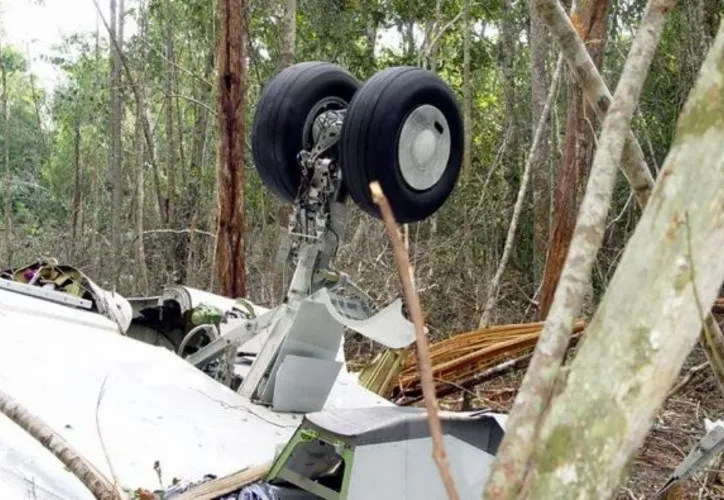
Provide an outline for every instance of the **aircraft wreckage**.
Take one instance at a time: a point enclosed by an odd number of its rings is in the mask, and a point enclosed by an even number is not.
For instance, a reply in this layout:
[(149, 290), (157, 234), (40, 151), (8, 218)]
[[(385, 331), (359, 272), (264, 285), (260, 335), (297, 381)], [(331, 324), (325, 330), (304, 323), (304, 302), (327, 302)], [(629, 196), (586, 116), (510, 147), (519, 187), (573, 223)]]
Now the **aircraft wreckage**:
[[(350, 73), (331, 63), (305, 62), (281, 71), (265, 88), (256, 111), (252, 135), (254, 163), (266, 187), (294, 207), (277, 262), (295, 267), (284, 302), (269, 310), (242, 299), (233, 300), (181, 285), (167, 286), (158, 297), (127, 298), (101, 288), (75, 268), (44, 260), (0, 275), (0, 382), (5, 390), (54, 429), (102, 473), (127, 489), (166, 490), (164, 498), (297, 498), (362, 499), (445, 498), (444, 487), (433, 462), (431, 439), (424, 409), (399, 407), (362, 387), (345, 365), (344, 333), (350, 330), (390, 348), (402, 348), (414, 342), (414, 326), (402, 315), (400, 299), (378, 310), (349, 277), (331, 266), (346, 224), (346, 203), (349, 197), (368, 215), (380, 216), (368, 190), (369, 182), (379, 181), (399, 222), (422, 221), (440, 208), (453, 190), (461, 167), (463, 127), (453, 93), (435, 74), (417, 68), (397, 67), (381, 71), (362, 85)], [(92, 497), (58, 461), (10, 421), (0, 416), (0, 498), (18, 498), (30, 491), (37, 498), (83, 499)], [(463, 498), (479, 498), (504, 429), (505, 415), (483, 412), (440, 413), (452, 472)], [(232, 478), (249, 470), (261, 470), (254, 485), (201, 494), (190, 483), (210, 476)]]
[[(445, 491), (432, 459), (432, 445), (424, 409), (400, 407), (364, 388), (345, 365), (344, 332), (353, 331), (389, 348), (402, 348), (414, 342), (413, 325), (402, 315), (400, 299), (379, 310), (348, 276), (333, 269), (332, 262), (346, 225), (346, 199), (351, 198), (365, 213), (379, 216), (368, 189), (369, 182), (379, 180), (400, 223), (424, 220), (441, 207), (455, 186), (462, 157), (462, 125), (453, 93), (436, 75), (420, 69), (398, 67), (379, 72), (362, 85), (338, 65), (309, 61), (283, 70), (266, 86), (256, 109), (252, 137), (255, 165), (266, 187), (294, 207), (277, 262), (296, 267), (284, 302), (269, 310), (241, 298), (234, 300), (181, 285), (167, 286), (158, 297), (127, 298), (103, 289), (76, 268), (47, 260), (0, 272), (0, 387), (53, 429), (106, 478), (127, 491), (155, 491), (166, 499), (445, 499)], [(92, 495), (54, 456), (4, 415), (0, 414), (0, 499), (93, 499)], [(479, 498), (504, 431), (506, 415), (478, 412), (440, 413), (451, 470), (462, 499)], [(724, 447), (724, 423), (717, 420), (662, 487), (658, 496), (715, 458)]]

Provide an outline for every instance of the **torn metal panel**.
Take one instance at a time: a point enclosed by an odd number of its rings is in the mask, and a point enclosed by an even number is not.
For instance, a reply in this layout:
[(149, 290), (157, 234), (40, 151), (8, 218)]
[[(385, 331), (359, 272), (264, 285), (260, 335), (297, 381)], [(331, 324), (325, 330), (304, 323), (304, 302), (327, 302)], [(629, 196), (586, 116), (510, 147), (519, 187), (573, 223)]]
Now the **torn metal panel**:
[(292, 355), (286, 355), (277, 372), (272, 402), (273, 410), (281, 412), (312, 412), (319, 411), (324, 407), (335, 381), (339, 375), (342, 363), (332, 360), (324, 360)]
[(325, 306), (327, 313), (338, 323), (366, 337), (387, 347), (395, 349), (407, 347), (415, 341), (414, 325), (401, 314), (402, 302), (399, 298), (375, 314), (366, 318), (354, 317), (341, 307), (339, 299), (333, 298), (326, 289), (322, 289), (310, 296), (309, 300), (319, 303)]
[(656, 494), (657, 499), (661, 497), (678, 482), (698, 472), (712, 460), (721, 454), (724, 450), (724, 425), (718, 421), (701, 439), (674, 471), (668, 480)]

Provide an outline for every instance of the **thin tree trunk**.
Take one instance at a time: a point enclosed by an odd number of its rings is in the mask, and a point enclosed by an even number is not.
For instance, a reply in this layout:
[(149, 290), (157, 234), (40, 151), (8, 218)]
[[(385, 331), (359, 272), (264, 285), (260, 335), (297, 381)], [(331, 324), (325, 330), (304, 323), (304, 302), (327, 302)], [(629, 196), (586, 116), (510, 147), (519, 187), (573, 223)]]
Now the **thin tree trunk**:
[(463, 177), (465, 183), (470, 181), (472, 174), (472, 91), (471, 64), (471, 37), (473, 28), (471, 24), (470, 13), (470, 0), (463, 0), (463, 27), (464, 31), (463, 38), (463, 93), (464, 97), (463, 102), (464, 136)]
[[(531, 457), (545, 412), (553, 394), (556, 378), (562, 384), (559, 373), (572, 333), (572, 327), (581, 307), (584, 293), (590, 280), (590, 273), (603, 237), (615, 179), (634, 112), (667, 17), (675, 1), (650, 0), (647, 9), (625, 65), (610, 109), (604, 121), (598, 147), (574, 233), (573, 240), (553, 302), (530, 365), (514, 403), (486, 490), (486, 498), (517, 498), (530, 473), (536, 468), (531, 465)], [(533, 498), (566, 498), (571, 492), (559, 484), (561, 490), (540, 494), (535, 494)], [(595, 413), (602, 410), (597, 406), (587, 410)]]
[(118, 279), (120, 270), (121, 246), (121, 215), (122, 193), (122, 150), (121, 127), (122, 112), (120, 98), (120, 52), (123, 42), (121, 38), (123, 18), (122, 12), (118, 13), (116, 0), (110, 0), (110, 10), (111, 38), (118, 41), (117, 45), (111, 44), (110, 65), (111, 69), (110, 80), (110, 133), (111, 137), (110, 156), (110, 183), (112, 187), (111, 222), (111, 271), (110, 282), (114, 288), (118, 286)]
[[(533, 246), (533, 276), (536, 283), (541, 279), (546, 258), (550, 230), (549, 226), (550, 198), (550, 179), (548, 166), (550, 162), (550, 125), (546, 119), (539, 146), (532, 160), (531, 171), (532, 178), (533, 216), (534, 225), (533, 232), (534, 239)], [(548, 37), (544, 23), (535, 11), (535, 0), (529, 0), (530, 19), (531, 85), (533, 134), (545, 106), (548, 73), (547, 69)]]
[[(562, 270), (563, 265), (571, 242), (580, 200), (579, 192), (583, 189), (592, 159), (596, 137), (593, 128), (597, 115), (586, 102), (582, 89), (577, 82), (572, 81), (568, 97), (566, 127), (563, 149), (563, 157), (558, 173), (556, 187), (556, 195), (553, 201), (553, 224), (544, 268), (539, 313), (542, 320), (547, 316)], [(578, 33), (585, 44), (592, 61), (600, 69), (602, 65), (607, 37), (607, 23), (610, 0), (586, 0), (578, 3), (578, 9), (572, 13)]]
[(432, 37), (431, 44), (429, 48), (429, 70), (435, 73), (437, 72), (437, 66), (439, 46), (439, 40), (442, 33), (443, 26), (442, 19), (442, 0), (436, 0), (435, 5), (435, 14), (434, 21), (432, 25), (431, 33)]
[(283, 69), (292, 65), (294, 60), (294, 54), (296, 34), (296, 24), (297, 0), (283, 0), (284, 6), (283, 29), (280, 63)]
[(79, 227), (82, 215), (82, 192), (83, 182), (80, 155), (80, 143), (81, 139), (80, 132), (80, 120), (77, 116), (73, 122), (73, 154), (74, 184), (71, 205), (71, 258), (74, 262), (78, 259), (79, 239), (81, 232)]
[[(555, 0), (536, 0), (539, 13), (550, 29), (570, 67), (573, 75), (581, 86), (585, 96), (599, 118), (605, 115), (611, 101), (611, 94), (587, 52), (584, 44), (567, 15)], [(642, 151), (633, 133), (629, 132), (620, 167), (628, 181), (640, 207), (644, 207), (653, 187), (653, 179), (644, 159)], [(719, 356), (724, 360), (724, 352), (718, 348), (724, 344), (724, 337), (715, 322), (711, 331), (713, 336), (718, 338), (717, 342), (706, 345), (705, 352), (719, 352)], [(718, 370), (716, 362), (711, 364), (720, 386), (724, 387), (724, 371)], [(710, 19), (712, 7), (708, 4), (705, 10)], [(702, 337), (708, 342), (707, 337)]]
[(364, 75), (368, 77), (372, 76), (377, 71), (375, 51), (379, 26), (379, 21), (375, 15), (368, 14), (368, 17), (366, 29), (366, 59), (367, 67), (365, 68)]
[(0, 71), (2, 79), (3, 134), (4, 180), (4, 225), (5, 233), (2, 238), (3, 246), (2, 251), (0, 251), (0, 258), (5, 259), (5, 265), (9, 266), (12, 265), (13, 254), (13, 247), (12, 243), (13, 239), (12, 217), (11, 213), (12, 205), (11, 198), (12, 194), (11, 185), (11, 177), (9, 155), (9, 108), (8, 104), (7, 71), (5, 65), (4, 46), (0, 44)]
[(410, 61), (413, 60), (416, 47), (414, 29), (415, 25), (413, 20), (407, 20), (405, 24), (404, 32), (402, 37), (404, 48), (405, 58)]
[(563, 58), (559, 57), (554, 76), (542, 111), (539, 117), (534, 137), (525, 167), (505, 243), (502, 257), (496, 272), (491, 281), (485, 307), (478, 326), (480, 328), (485, 328), (489, 326), (492, 312), (496, 305), (501, 279), (505, 270), (513, 248), (513, 243), (526, 195), (527, 189), (531, 176), (531, 172), (536, 151), (540, 146), (542, 137), (549, 114), (557, 93), (558, 85), (563, 64)]
[[(42, 154), (45, 159), (49, 161), (49, 150), (47, 146), (46, 136), (44, 132), (43, 126), (40, 114), (40, 107), (36, 90), (35, 81), (35, 74), (30, 70), (28, 74), (35, 114), (37, 126), (40, 133), (40, 141), (42, 145)], [(28, 64), (31, 61), (29, 45), (26, 45), (26, 51)]]
[(37, 417), (30, 413), (12, 397), (0, 391), (0, 412), (6, 416), (24, 430), (62, 462), (88, 489), (95, 497), (101, 500), (120, 500), (120, 496), (109, 481), (104, 477), (88, 462), (69, 446), (65, 440)]
[(429, 427), (433, 443), (432, 455), (441, 476), (449, 500), (459, 500), (459, 494), (451, 472), (446, 452), (442, 428), (439, 417), (437, 400), (429, 350), (424, 329), (424, 322), (421, 307), (411, 271), (412, 267), (408, 253), (404, 248), (400, 237), (400, 233), (388, 202), (379, 184), (375, 181), (369, 185), (375, 203), (379, 206), (388, 234), (391, 239), (396, 262), (408, 309), (415, 328), (417, 358)]
[[(179, 202), (184, 205), (184, 227), (196, 227), (199, 215), (201, 198), (200, 191), (205, 152), (208, 135), (209, 115), (209, 106), (196, 106), (189, 169), (189, 180), (185, 187), (185, 198)], [(213, 89), (210, 79), (214, 69), (214, 51), (212, 48), (207, 55), (203, 81), (200, 86), (198, 101), (205, 103), (210, 101)], [(191, 277), (193, 268), (193, 253), (195, 245), (195, 235), (193, 231), (187, 236), (181, 234), (180, 239), (185, 245), (184, 250), (186, 270), (183, 274), (185, 278)]]
[(510, 139), (506, 154), (506, 177), (508, 184), (508, 190), (514, 190), (517, 165), (518, 145), (519, 141), (518, 130), (518, 122), (516, 110), (515, 59), (515, 44), (516, 40), (513, 22), (513, 0), (504, 0), (505, 11), (502, 15), (501, 24), (501, 30), (500, 53), (502, 61), (502, 68), (504, 87), (504, 99), (507, 121), (507, 126), (510, 131)]
[(221, 294), (233, 298), (245, 296), (244, 211), (244, 196), (245, 174), (244, 154), (245, 134), (244, 99), (245, 86), (244, 35), (244, 0), (218, 0), (218, 12), (221, 28), (219, 35), (218, 108), (219, 138), (218, 191), (218, 225), (216, 247), (216, 264)]
[[(139, 98), (136, 108), (136, 128), (135, 132), (136, 156), (135, 203), (136, 207), (135, 214), (135, 227), (136, 235), (134, 247), (139, 286), (138, 293), (146, 294), (149, 290), (149, 281), (144, 239), (145, 189), (145, 151), (143, 139), (143, 119), (145, 107), (145, 72), (147, 67), (145, 46), (141, 43), (140, 56), (141, 65), (137, 78)], [(145, 2), (141, 1), (139, 5), (139, 18), (140, 36), (143, 40), (147, 35), (147, 12)]]
[(170, 13), (169, 0), (164, 0), (164, 45), (165, 67), (164, 93), (165, 107), (166, 149), (166, 165), (167, 183), (166, 206), (166, 217), (169, 227), (174, 226), (175, 218), (175, 213), (176, 184), (175, 180), (177, 164), (176, 159), (176, 152), (174, 128), (173, 99), (174, 63), (175, 65), (172, 35), (172, 29), (170, 17)]
[[(165, 210), (165, 204), (161, 189), (158, 167), (155, 156), (155, 151), (151, 128), (149, 123), (147, 110), (145, 109), (143, 119), (143, 130), (147, 149), (147, 153), (152, 169), (154, 177), (154, 184), (159, 212), (162, 225), (166, 225), (168, 221), (164, 219)], [(122, 44), (115, 35), (115, 31), (103, 16), (97, 0), (93, 0), (98, 16), (101, 20), (109, 34), (112, 46), (115, 47), (119, 54), (120, 63), (122, 64), (132, 90), (137, 106), (140, 99), (136, 82), (121, 49)], [(98, 55), (98, 39), (99, 35), (96, 31), (96, 51)]]
[[(297, 4), (296, 0), (283, 0), (285, 9), (284, 14), (282, 30), (283, 34), (282, 41), (282, 48), (280, 61), (280, 65), (282, 69), (289, 67), (293, 64), (296, 41), (296, 16)], [(277, 212), (278, 231), (283, 234), (287, 232), (290, 216), (292, 212), (292, 207), (286, 203), (280, 203)], [(282, 272), (272, 277), (272, 289), (284, 287), (284, 273)]]
[[(545, 22), (568, 64), (572, 74), (583, 91), (584, 95), (599, 119), (603, 118), (610, 107), (612, 96), (572, 22), (558, 0), (535, 0), (538, 13)], [(646, 163), (640, 146), (633, 133), (629, 133), (621, 162), (621, 169), (632, 189), (639, 205), (644, 207), (653, 187), (653, 178)]]
[(579, 498), (612, 498), (616, 492), (625, 468), (641, 445), (659, 409), (696, 341), (707, 311), (717, 295), (724, 275), (724, 263), (720, 255), (724, 233), (724, 125), (718, 117), (724, 116), (724, 99), (711, 99), (724, 93), (724, 28), (723, 24), (678, 123), (676, 138), (667, 158), (655, 189), (596, 314), (586, 331), (586, 341), (582, 344), (561, 394), (554, 399), (541, 430), (541, 439), (537, 441), (530, 497), (535, 498), (571, 498), (574, 490)]

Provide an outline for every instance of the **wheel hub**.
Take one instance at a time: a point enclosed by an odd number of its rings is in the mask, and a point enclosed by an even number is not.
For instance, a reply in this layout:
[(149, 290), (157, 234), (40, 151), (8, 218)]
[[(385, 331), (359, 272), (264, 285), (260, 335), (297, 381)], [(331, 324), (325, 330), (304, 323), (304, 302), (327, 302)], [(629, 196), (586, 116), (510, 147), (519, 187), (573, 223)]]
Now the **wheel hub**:
[(403, 124), (398, 141), (398, 161), (401, 175), (406, 183), (414, 190), (423, 191), (429, 189), (439, 181), (445, 172), (450, 155), (451, 147), (450, 131), (444, 115), (437, 107), (430, 105), (422, 105), (412, 111)]

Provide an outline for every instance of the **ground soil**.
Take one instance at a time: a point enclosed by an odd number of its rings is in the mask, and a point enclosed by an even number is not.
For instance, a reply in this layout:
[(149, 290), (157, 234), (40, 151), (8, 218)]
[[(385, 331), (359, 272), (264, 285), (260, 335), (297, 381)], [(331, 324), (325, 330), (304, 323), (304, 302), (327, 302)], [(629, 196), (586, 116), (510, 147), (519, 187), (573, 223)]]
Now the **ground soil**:
[[(652, 428), (628, 472), (628, 478), (618, 494), (617, 499), (645, 499), (653, 498), (658, 489), (664, 484), (677, 466), (705, 433), (704, 419), (724, 419), (724, 399), (709, 367), (699, 372), (678, 392), (669, 398), (659, 412)], [(724, 499), (724, 470), (720, 476), (717, 472), (721, 467), (716, 460), (701, 473), (685, 481), (669, 493), (667, 499), (715, 499)], [(473, 402), (473, 406), (486, 407), (505, 412), (509, 411), (523, 375), (523, 370), (491, 381), (478, 389), (478, 396)], [(698, 346), (688, 358), (678, 380), (683, 380), (689, 369), (706, 361), (703, 350)], [(441, 405), (451, 409), (460, 409), (463, 397), (459, 395), (442, 401)]]

